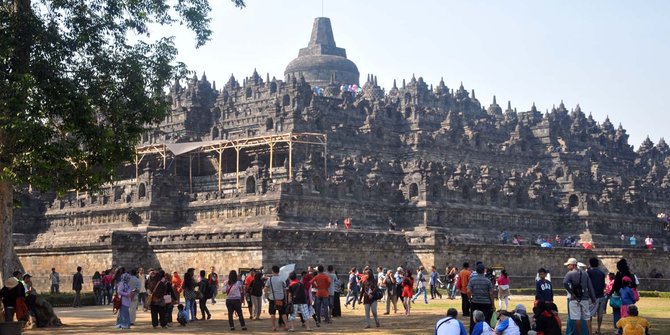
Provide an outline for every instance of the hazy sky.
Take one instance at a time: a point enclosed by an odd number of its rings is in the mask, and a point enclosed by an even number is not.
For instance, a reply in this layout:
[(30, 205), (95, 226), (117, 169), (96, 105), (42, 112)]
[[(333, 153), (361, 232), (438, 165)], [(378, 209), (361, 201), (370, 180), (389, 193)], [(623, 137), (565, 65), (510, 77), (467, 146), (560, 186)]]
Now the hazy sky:
[[(410, 79), (412, 75), (422, 76), (428, 84), (437, 84), (442, 76), (449, 88), (457, 88), (461, 81), (468, 90), (474, 89), (483, 106), (490, 105), (493, 94), (504, 108), (508, 100), (520, 111), (528, 111), (534, 101), (542, 112), (563, 100), (569, 110), (579, 103), (583, 111), (602, 123), (608, 114), (613, 125), (622, 124), (630, 136), (629, 143), (637, 147), (648, 134), (655, 144), (663, 136), (669, 141), (670, 111), (670, 1), (564, 0), (560, 1), (412, 1), (325, 0), (324, 16), (330, 17), (337, 46), (346, 48), (348, 57), (358, 65), (362, 83), (369, 72), (377, 75), (381, 86), (389, 90), (394, 79)], [(267, 73), (282, 80), (285, 67), (308, 42), (313, 19), (322, 15), (322, 0), (247, 0), (247, 8), (239, 10), (228, 0), (210, 0), (213, 6), (212, 39), (206, 46), (195, 50), (194, 36), (183, 29), (175, 30), (181, 60), (200, 75), (204, 72), (221, 87), (233, 72), (238, 80), (250, 75), (255, 67), (264, 78)]]

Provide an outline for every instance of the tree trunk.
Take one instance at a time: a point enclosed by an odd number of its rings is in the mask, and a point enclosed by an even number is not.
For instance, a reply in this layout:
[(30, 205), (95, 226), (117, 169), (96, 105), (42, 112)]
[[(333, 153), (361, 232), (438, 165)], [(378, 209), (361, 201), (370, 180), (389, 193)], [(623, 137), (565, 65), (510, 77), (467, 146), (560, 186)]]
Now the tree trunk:
[(2, 229), (0, 229), (0, 250), (1, 254), (0, 279), (0, 284), (3, 284), (5, 279), (12, 275), (13, 272), (17, 270), (23, 270), (15, 252), (12, 236), (13, 226), (13, 188), (10, 182), (4, 181), (0, 181), (0, 217), (2, 221)]

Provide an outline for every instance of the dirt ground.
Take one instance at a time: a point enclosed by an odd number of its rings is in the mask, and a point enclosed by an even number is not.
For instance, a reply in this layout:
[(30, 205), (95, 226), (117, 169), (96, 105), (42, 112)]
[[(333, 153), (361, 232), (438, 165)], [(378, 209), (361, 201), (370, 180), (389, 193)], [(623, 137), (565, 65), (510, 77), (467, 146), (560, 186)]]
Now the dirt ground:
[[(227, 320), (227, 314), (224, 300), (219, 300), (218, 304), (208, 305), (212, 315), (212, 320), (192, 322), (183, 328), (177, 324), (167, 329), (152, 329), (149, 312), (138, 311), (136, 326), (129, 330), (119, 330), (114, 328), (115, 318), (109, 306), (95, 306), (79, 308), (58, 308), (57, 312), (65, 326), (58, 328), (29, 330), (25, 334), (94, 334), (98, 335), (124, 333), (147, 334), (213, 334), (234, 333), (267, 334), (287, 333), (282, 330), (272, 332), (266, 304), (260, 321), (247, 321), (247, 332), (240, 329), (239, 322), (235, 320), (236, 331), (230, 331)], [(357, 306), (355, 310), (343, 309), (343, 316), (334, 320), (332, 324), (324, 324), (319, 328), (314, 329), (313, 334), (343, 334), (354, 333), (399, 334), (431, 334), (437, 320), (444, 316), (449, 307), (458, 308), (460, 317), (460, 300), (435, 299), (426, 304), (419, 300), (413, 306), (409, 317), (403, 315), (400, 304), (398, 314), (382, 315), (385, 310), (385, 302), (380, 303), (379, 314), (381, 327), (365, 329), (363, 306)], [(638, 304), (641, 315), (650, 319), (653, 334), (670, 334), (670, 299), (656, 298), (643, 298)], [(602, 330), (602, 334), (614, 334), (613, 329), (610, 308), (605, 316)], [(513, 296), (509, 306), (521, 303), (530, 308), (532, 304), (532, 296)], [(566, 320), (565, 303), (558, 303), (562, 320)], [(295, 331), (303, 333), (308, 332), (298, 325)], [(468, 330), (468, 320), (461, 318)], [(248, 316), (246, 308), (244, 316)], [(559, 301), (564, 297), (558, 297)]]

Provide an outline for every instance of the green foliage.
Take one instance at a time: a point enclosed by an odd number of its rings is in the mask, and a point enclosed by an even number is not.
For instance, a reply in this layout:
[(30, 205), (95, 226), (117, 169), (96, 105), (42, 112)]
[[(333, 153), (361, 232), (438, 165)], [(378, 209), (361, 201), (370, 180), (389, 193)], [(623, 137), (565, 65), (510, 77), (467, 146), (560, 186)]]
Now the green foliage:
[[(74, 299), (74, 293), (64, 292), (59, 293), (53, 293), (55, 294), (45, 293), (39, 295), (50, 303), (54, 307), (67, 307), (72, 306)], [(95, 305), (95, 295), (91, 292), (82, 292), (80, 297), (82, 305), (87, 306), (91, 306)], [(110, 306), (110, 312), (111, 310), (111, 304)]]
[[(164, 92), (170, 81), (187, 73), (184, 64), (175, 63), (176, 50), (172, 37), (150, 40), (149, 27), (182, 24), (194, 32), (196, 46), (202, 46), (211, 37), (209, 0), (179, 0), (172, 2), (161, 0), (48, 0), (16, 0), (12, 3), (0, 0), (0, 178), (16, 184), (29, 184), (42, 189), (63, 191), (71, 188), (90, 189), (110, 180), (116, 168), (132, 158), (133, 148), (146, 127), (161, 120), (168, 113), (169, 104)], [(244, 7), (244, 0), (232, 0), (237, 7)]]

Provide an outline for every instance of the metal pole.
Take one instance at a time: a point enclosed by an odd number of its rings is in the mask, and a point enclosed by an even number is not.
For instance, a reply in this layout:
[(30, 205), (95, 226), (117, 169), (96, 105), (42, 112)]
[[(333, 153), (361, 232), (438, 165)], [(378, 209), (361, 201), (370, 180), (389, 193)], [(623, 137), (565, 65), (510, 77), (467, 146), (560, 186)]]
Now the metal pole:
[(270, 145), (270, 150), (269, 167), (269, 177), (272, 178), (273, 168), (273, 149), (274, 143), (272, 142), (270, 142), (269, 147)]
[(189, 185), (190, 193), (193, 193), (192, 184), (192, 161), (193, 155), (191, 154), (189, 154)]
[(289, 138), (289, 165), (288, 170), (289, 176), (289, 180), (292, 180), (292, 147), (293, 147), (291, 138), (290, 140)]
[(324, 178), (326, 178), (328, 177), (327, 168), (327, 138), (324, 134)]
[(239, 168), (240, 152), (240, 148), (236, 146), (235, 148), (236, 152), (236, 188), (239, 193)]
[(223, 149), (221, 149), (217, 152), (219, 153), (218, 168), (218, 191), (221, 192), (221, 188), (222, 162), (222, 155)]

